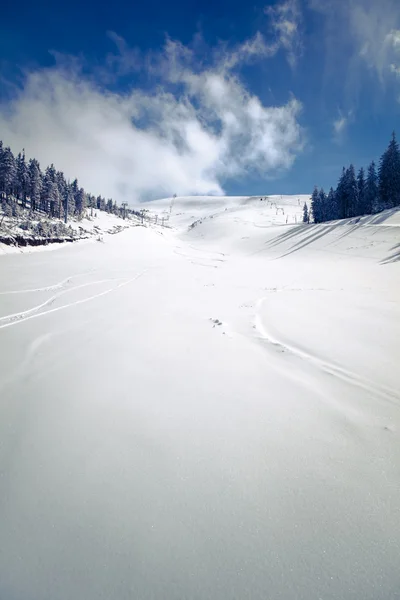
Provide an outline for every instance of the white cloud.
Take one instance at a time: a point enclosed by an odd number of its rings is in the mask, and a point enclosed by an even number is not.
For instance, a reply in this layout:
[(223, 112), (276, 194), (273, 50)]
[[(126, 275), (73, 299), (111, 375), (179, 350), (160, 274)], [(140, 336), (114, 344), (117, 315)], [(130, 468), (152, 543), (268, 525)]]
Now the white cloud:
[(291, 99), (283, 106), (266, 106), (246, 89), (232, 68), (260, 56), (268, 56), (272, 51), (258, 35), (231, 51), (220, 48), (212, 65), (204, 68), (196, 62), (194, 52), (178, 42), (168, 40), (162, 55), (140, 58), (138, 52), (130, 50), (121, 38), (114, 38), (118, 43), (121, 55), (116, 67), (111, 55), (107, 59), (110, 78), (117, 71), (125, 73), (146, 66), (155, 78), (156, 85), (150, 91), (136, 88), (126, 93), (115, 93), (104, 87), (106, 70), (102, 72), (101, 86), (71, 63), (27, 74), (24, 87), (9, 104), (0, 106), (0, 128), (4, 142), (18, 152), (24, 146), (27, 156), (37, 156), (43, 167), (52, 162), (69, 177), (76, 177), (89, 192), (131, 201), (175, 193), (222, 193), (225, 179), (239, 177), (251, 170), (270, 176), (290, 167), (302, 146), (302, 131), (297, 120), (301, 107), (297, 100)]
[(334, 120), (333, 126), (335, 134), (338, 135), (342, 134), (345, 129), (347, 125), (347, 118), (343, 116), (338, 117), (335, 121)]
[(387, 40), (389, 44), (390, 44), (396, 49), (400, 50), (400, 30), (392, 30), (386, 37)]
[(399, 76), (400, 78), (400, 66), (396, 66), (396, 65), (392, 63), (390, 66), (390, 71), (397, 76)]
[(265, 8), (266, 14), (270, 16), (272, 28), (277, 38), (277, 47), (282, 47), (287, 53), (287, 60), (292, 68), (295, 66), (299, 57), (302, 53), (302, 47), (300, 31), (301, 18), (301, 14), (298, 0), (284, 0), (274, 6), (269, 6)]
[(309, 7), (325, 15), (329, 36), (327, 36), (332, 52), (337, 56), (343, 47), (348, 54), (347, 61), (354, 71), (360, 67), (360, 61), (366, 65), (375, 72), (382, 83), (391, 71), (390, 65), (393, 61), (393, 52), (400, 47), (400, 6), (398, 0), (345, 0), (309, 0)]
[(333, 126), (334, 140), (337, 142), (342, 142), (345, 135), (348, 127), (351, 122), (353, 116), (353, 112), (351, 110), (344, 114), (339, 109), (338, 113), (338, 117), (333, 121)]

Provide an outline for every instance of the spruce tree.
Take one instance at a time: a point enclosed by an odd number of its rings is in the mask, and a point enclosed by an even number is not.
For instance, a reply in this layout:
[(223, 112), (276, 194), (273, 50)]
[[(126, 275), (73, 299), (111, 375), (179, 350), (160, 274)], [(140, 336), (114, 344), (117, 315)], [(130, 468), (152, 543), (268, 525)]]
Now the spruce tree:
[(351, 164), (346, 172), (346, 190), (347, 210), (345, 214), (345, 218), (352, 217), (356, 216), (358, 208), (358, 202), (357, 183), (354, 166), (355, 165)]
[(10, 148), (6, 146), (3, 150), (1, 154), (0, 171), (0, 191), (3, 191), (8, 196), (12, 195), (14, 192), (16, 176), (16, 164), (14, 156)]
[(341, 176), (340, 176), (337, 187), (335, 193), (337, 213), (337, 218), (340, 219), (345, 218), (346, 214), (346, 203), (347, 205), (346, 196), (346, 171), (345, 167), (343, 167)]
[(25, 158), (25, 151), (23, 150), (18, 156), (16, 160), (16, 184), (15, 189), (17, 197), (22, 200), (22, 203), (25, 208), (26, 205), (26, 198), (29, 192), (29, 176), (28, 169)]
[(337, 206), (336, 195), (332, 187), (331, 187), (328, 194), (326, 202), (327, 207), (326, 208), (326, 220), (330, 221), (338, 218), (338, 213)]
[(28, 194), (30, 198), (31, 210), (34, 211), (39, 207), (41, 193), (42, 181), (40, 166), (36, 159), (30, 159), (28, 167), (29, 182), (28, 189)]
[(398, 145), (394, 131), (391, 140), (387, 149), (382, 156), (380, 160), (379, 173), (379, 197), (382, 208), (388, 208), (400, 205), (400, 153)]
[(361, 167), (358, 173), (357, 180), (357, 206), (356, 215), (362, 215), (366, 214), (365, 199), (365, 185), (366, 187), (365, 178), (365, 172), (363, 167)]
[(327, 199), (327, 197), (322, 187), (319, 192), (319, 222), (324, 222), (328, 220)]
[(308, 208), (306, 202), (304, 202), (303, 209), (303, 223), (309, 223), (309, 215)]
[(319, 223), (321, 219), (321, 213), (320, 200), (319, 191), (317, 187), (315, 187), (313, 193), (312, 192), (311, 205), (311, 210), (314, 223)]
[(367, 172), (367, 176), (365, 184), (364, 204), (365, 210), (365, 214), (371, 214), (379, 212), (381, 210), (379, 201), (378, 188), (378, 176), (376, 170), (376, 166), (374, 161), (372, 161), (368, 168)]
[(52, 216), (58, 216), (59, 212), (59, 207), (60, 197), (57, 183), (56, 174), (56, 170), (53, 164), (52, 164), (46, 169), (44, 177), (42, 193), (43, 209)]
[(79, 188), (79, 189), (75, 196), (75, 213), (79, 216), (81, 217), (86, 206), (86, 200), (85, 193), (83, 188)]
[(63, 205), (64, 220), (67, 224), (68, 215), (73, 214), (75, 209), (75, 205), (73, 193), (71, 184), (68, 182), (65, 187), (64, 195), (62, 199)]

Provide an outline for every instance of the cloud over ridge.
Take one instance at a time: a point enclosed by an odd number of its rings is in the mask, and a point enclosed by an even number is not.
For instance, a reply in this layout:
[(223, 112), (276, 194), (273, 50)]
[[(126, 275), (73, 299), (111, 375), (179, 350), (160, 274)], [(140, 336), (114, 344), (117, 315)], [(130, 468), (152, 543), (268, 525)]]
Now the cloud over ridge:
[[(145, 58), (114, 33), (109, 33), (119, 49), (118, 54), (108, 56), (101, 77), (84, 74), (77, 60), (61, 61), (53, 67), (27, 73), (24, 86), (11, 101), (0, 106), (0, 127), (4, 141), (15, 151), (25, 148), (28, 157), (36, 156), (44, 167), (52, 162), (69, 177), (77, 176), (83, 186), (89, 191), (122, 200), (135, 201), (168, 194), (221, 194), (226, 181), (252, 171), (268, 177), (290, 167), (302, 146), (302, 131), (298, 119), (302, 104), (293, 97), (281, 106), (265, 106), (257, 96), (249, 92), (239, 75), (239, 67), (250, 62), (267, 59), (278, 51), (279, 44), (268, 45), (262, 35), (258, 34), (231, 49), (223, 46), (215, 50), (212, 61), (205, 66), (196, 59), (196, 51), (168, 38), (161, 52)], [(105, 83), (108, 75), (128, 74), (146, 68), (154, 81), (151, 90), (132, 85), (129, 90), (119, 91)]]

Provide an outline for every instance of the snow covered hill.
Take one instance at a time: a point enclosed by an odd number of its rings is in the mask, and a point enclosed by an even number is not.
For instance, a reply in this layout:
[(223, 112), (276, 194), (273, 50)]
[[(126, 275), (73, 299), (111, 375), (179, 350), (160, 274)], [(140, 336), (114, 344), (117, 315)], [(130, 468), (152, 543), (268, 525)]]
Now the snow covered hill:
[(0, 254), (24, 253), (28, 252), (55, 249), (68, 242), (102, 239), (104, 235), (117, 233), (132, 225), (136, 225), (141, 222), (135, 215), (131, 215), (125, 220), (113, 214), (98, 210), (94, 211), (87, 209), (83, 218), (70, 218), (66, 226), (62, 220), (55, 218), (51, 218), (46, 215), (36, 213), (35, 218), (27, 211), (23, 211), (18, 217), (8, 217), (4, 215), (0, 217)]
[(103, 244), (71, 245), (56, 252), (0, 256), (0, 449), (1, 497), (0, 599), (37, 600), (133, 598), (157, 600), (172, 598), (279, 600), (370, 600), (399, 598), (400, 582), (400, 462), (399, 445), (400, 409), (400, 212), (393, 210), (371, 217), (314, 225), (300, 224), (305, 196), (224, 198), (175, 198), (156, 201), (145, 206), (158, 222), (106, 237)]

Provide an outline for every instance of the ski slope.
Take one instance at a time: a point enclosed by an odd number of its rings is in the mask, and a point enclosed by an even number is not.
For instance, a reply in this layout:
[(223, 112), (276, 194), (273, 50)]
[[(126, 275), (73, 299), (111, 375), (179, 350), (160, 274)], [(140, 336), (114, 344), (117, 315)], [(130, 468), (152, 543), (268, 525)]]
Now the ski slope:
[(44, 253), (0, 255), (0, 533), (0, 600), (140, 599), (359, 600), (392, 600), (400, 598), (400, 368), (400, 211), (392, 211), (359, 219), (315, 225), (301, 224), (302, 206), (308, 196), (177, 198), (158, 200), (146, 206), (152, 215), (169, 215), (167, 227), (136, 227), (103, 238), (103, 243), (77, 244)]

